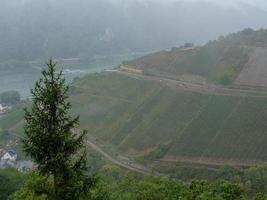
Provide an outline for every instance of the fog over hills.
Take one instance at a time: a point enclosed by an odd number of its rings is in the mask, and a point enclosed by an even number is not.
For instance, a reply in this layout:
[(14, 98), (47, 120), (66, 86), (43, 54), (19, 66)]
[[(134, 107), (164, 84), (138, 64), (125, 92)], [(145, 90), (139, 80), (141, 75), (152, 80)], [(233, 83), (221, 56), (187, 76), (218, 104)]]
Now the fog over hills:
[(201, 45), (211, 39), (215, 39), (220, 35), (238, 31), (247, 27), (256, 28), (267, 27), (266, 17), (267, 13), (264, 8), (266, 4), (263, 0), (261, 6), (254, 6), (253, 2), (245, 1), (234, 1), (235, 5), (229, 1), (222, 5), (221, 1), (204, 1), (199, 0), (191, 1), (163, 1), (130, 0), (126, 1), (118, 0), (67, 0), (63, 1), (41, 0), (2, 0), (0, 10), (0, 60), (7, 60), (11, 59), (22, 60), (33, 60), (46, 58), (51, 56), (67, 58), (74, 57), (90, 57), (96, 55), (103, 55), (145, 51), (150, 51), (177, 46), (186, 42), (193, 42)]

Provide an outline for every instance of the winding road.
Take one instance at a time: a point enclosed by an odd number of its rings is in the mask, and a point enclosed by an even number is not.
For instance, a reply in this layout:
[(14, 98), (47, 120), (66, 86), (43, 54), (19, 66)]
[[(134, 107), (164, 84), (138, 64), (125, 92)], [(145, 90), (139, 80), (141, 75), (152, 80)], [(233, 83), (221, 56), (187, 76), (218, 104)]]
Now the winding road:
[(163, 176), (163, 175), (148, 168), (140, 164), (134, 163), (128, 164), (125, 162), (121, 161), (118, 159), (113, 157), (104, 151), (101, 147), (94, 143), (89, 140), (86, 141), (89, 146), (104, 157), (111, 162), (121, 167), (129, 170), (132, 171), (145, 175), (151, 176), (155, 176), (160, 177), (158, 176)]

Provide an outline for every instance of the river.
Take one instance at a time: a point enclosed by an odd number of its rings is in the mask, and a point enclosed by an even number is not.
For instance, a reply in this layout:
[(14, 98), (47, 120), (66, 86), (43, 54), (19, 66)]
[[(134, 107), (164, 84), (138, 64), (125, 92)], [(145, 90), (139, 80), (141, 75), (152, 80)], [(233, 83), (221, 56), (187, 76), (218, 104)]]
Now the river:
[[(40, 78), (41, 72), (45, 65), (46, 61), (22, 61), (24, 62), (16, 61), (10, 61), (3, 63), (0, 62), (0, 93), (9, 90), (14, 90), (18, 91), (21, 95), (23, 99), (30, 97), (30, 89), (34, 87), (34, 82)], [(99, 56), (92, 59), (67, 58), (63, 59), (56, 59), (58, 70), (63, 69), (64, 74), (68, 82), (72, 82), (73, 78), (78, 76), (80, 77), (86, 74), (99, 72), (105, 69), (111, 69), (117, 66), (121, 63), (126, 60), (130, 60), (143, 55), (147, 53), (133, 53), (129, 54), (118, 55), (108, 56)]]

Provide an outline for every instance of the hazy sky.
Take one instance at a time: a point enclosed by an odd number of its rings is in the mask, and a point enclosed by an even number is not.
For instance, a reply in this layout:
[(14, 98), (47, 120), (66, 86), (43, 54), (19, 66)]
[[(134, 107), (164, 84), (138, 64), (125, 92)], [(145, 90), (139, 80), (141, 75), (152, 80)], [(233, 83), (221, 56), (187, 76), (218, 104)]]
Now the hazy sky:
[[(56, 57), (80, 57), (90, 55), (111, 54), (119, 54), (130, 51), (134, 52), (158, 50), (175, 46), (179, 46), (186, 42), (193, 42), (197, 44), (202, 44), (215, 39), (219, 36), (240, 31), (246, 28), (251, 28), (256, 29), (263, 28), (267, 28), (267, 0), (57, 0), (1, 0), (0, 13), (0, 59), (11, 59), (15, 57), (20, 59), (31, 60), (39, 59), (52, 55)], [(175, 1), (179, 3), (169, 3)], [(114, 1), (114, 5), (109, 3)]]
[[(184, 1), (185, 2), (204, 2), (202, 1), (214, 3), (222, 5), (227, 5), (227, 6), (231, 5), (232, 6), (242, 3), (249, 4), (257, 7), (263, 9), (267, 9), (267, 2), (266, 0), (127, 0), (129, 1), (137, 1), (141, 2), (148, 1), (155, 1), (163, 3), (166, 2)], [(117, 2), (121, 2), (128, 1), (126, 0), (111, 0), (110, 1)]]
[[(206, 0), (204, 1), (214, 2), (224, 5), (222, 4), (229, 4), (227, 5), (231, 4), (236, 3), (234, 4), (239, 3), (245, 3), (253, 5), (258, 7), (265, 6), (267, 5), (267, 4), (266, 0)], [(191, 1), (202, 1), (204, 0), (188, 0)]]

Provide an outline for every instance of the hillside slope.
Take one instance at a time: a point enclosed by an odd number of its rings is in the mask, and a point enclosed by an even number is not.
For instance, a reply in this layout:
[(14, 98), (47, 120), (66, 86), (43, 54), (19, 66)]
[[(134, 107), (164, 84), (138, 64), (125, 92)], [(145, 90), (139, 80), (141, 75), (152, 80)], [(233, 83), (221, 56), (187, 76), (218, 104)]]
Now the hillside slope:
[[(125, 155), (140, 156), (151, 159), (160, 159), (193, 162), (204, 162), (216, 164), (225, 163), (247, 165), (267, 161), (267, 137), (266, 133), (267, 127), (267, 97), (221, 94), (216, 95), (197, 92), (187, 91), (178, 88), (170, 87), (163, 82), (129, 77), (115, 73), (103, 74), (90, 75), (75, 80), (71, 88), (71, 101), (73, 105), (73, 114), (80, 115), (81, 127), (88, 130), (90, 134), (108, 146), (110, 145)], [(21, 112), (12, 111), (10, 115), (0, 119), (1, 130), (8, 130), (12, 133), (21, 134), (23, 122)]]
[(255, 31), (251, 29), (246, 29), (235, 34), (231, 34), (225, 37), (219, 37), (219, 39), (215, 41), (211, 41), (203, 46), (187, 48), (183, 47), (177, 48), (173, 48), (169, 51), (163, 51), (152, 54), (130, 61), (124, 62), (124, 64), (133, 67), (142, 69), (146, 75), (151, 75), (162, 76), (180, 80), (184, 80), (192, 82), (196, 82), (200, 83), (211, 82), (224, 85), (229, 85), (233, 84), (236, 86), (242, 85), (255, 86), (262, 86), (266, 88), (267, 84), (264, 80), (267, 76), (267, 68), (264, 64), (266, 60), (267, 52), (267, 30), (262, 29)]
[(141, 78), (131, 78), (121, 75), (113, 73), (114, 74), (98, 74), (79, 79), (74, 82), (72, 101), (74, 106), (74, 113), (81, 115), (81, 119), (82, 127), (88, 129), (90, 133), (118, 148), (121, 152), (132, 155), (148, 155), (164, 146), (164, 151), (162, 155), (176, 157), (189, 157), (193, 159), (212, 159), (216, 160), (225, 159), (234, 160), (237, 162), (251, 163), (265, 161), (267, 160), (266, 154), (267, 150), (266, 144), (267, 138), (265, 133), (267, 129), (267, 114), (266, 110), (267, 104), (267, 97), (261, 97), (221, 95), (206, 94), (197, 92), (192, 92), (170, 87), (159, 81), (142, 80)]

